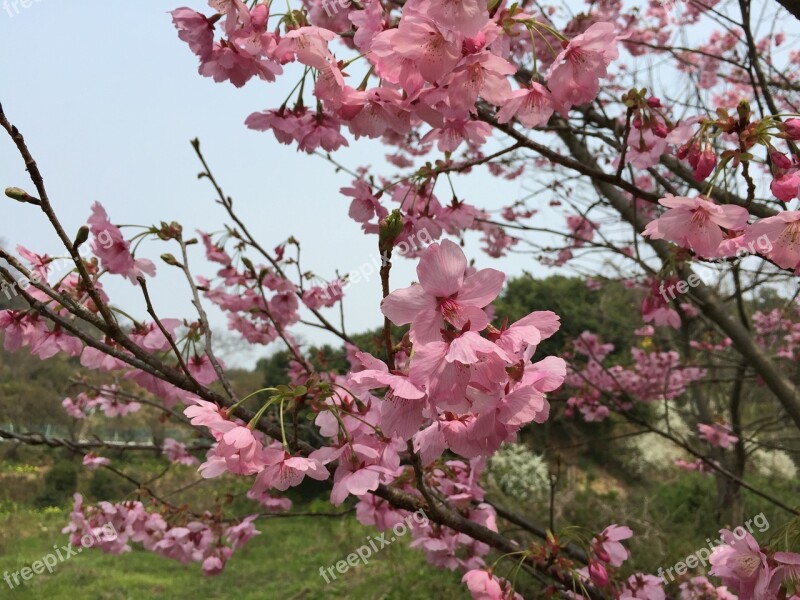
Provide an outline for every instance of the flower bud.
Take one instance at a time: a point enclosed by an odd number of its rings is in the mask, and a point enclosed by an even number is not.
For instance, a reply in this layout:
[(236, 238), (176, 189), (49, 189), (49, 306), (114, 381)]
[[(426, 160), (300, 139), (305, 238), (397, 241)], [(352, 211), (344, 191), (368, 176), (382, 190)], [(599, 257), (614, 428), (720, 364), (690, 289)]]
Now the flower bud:
[(770, 158), (774, 164), (778, 167), (782, 169), (790, 169), (792, 166), (792, 162), (788, 156), (774, 149), (770, 149), (769, 154)]
[(402, 231), (404, 223), (402, 215), (400, 211), (396, 209), (380, 222), (379, 231), (379, 248), (383, 250), (388, 246), (391, 247), (394, 241)]
[(36, 205), (40, 205), (41, 203), (39, 200), (29, 195), (28, 193), (21, 189), (16, 187), (9, 187), (5, 189), (5, 193), (8, 197), (23, 203), (28, 203)]
[(737, 112), (741, 123), (745, 124), (749, 123), (751, 115), (751, 110), (750, 105), (745, 99), (739, 102), (737, 108)]
[(606, 569), (601, 564), (594, 562), (590, 562), (588, 569), (590, 578), (595, 585), (602, 588), (607, 586), (609, 582), (609, 578)]
[(784, 124), (785, 132), (789, 138), (796, 141), (800, 140), (800, 119), (796, 118), (792, 118), (787, 120)]
[(86, 242), (89, 236), (90, 231), (88, 227), (84, 225), (79, 229), (73, 244), (73, 248), (77, 250), (82, 244)]
[(254, 273), (256, 273), (256, 271), (253, 264), (250, 259), (242, 255), (241, 260), (245, 267), (250, 271)]
[(710, 143), (707, 142), (704, 147), (703, 150), (694, 157), (690, 155), (689, 160), (694, 169), (694, 177), (698, 182), (706, 179), (713, 171), (717, 162), (717, 158)]

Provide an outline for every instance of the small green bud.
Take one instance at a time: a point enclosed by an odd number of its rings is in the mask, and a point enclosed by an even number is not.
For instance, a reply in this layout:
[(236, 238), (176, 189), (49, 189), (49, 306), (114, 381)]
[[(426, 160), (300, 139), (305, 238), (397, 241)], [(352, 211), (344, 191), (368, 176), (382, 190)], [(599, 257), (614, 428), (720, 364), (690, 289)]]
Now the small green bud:
[(390, 246), (402, 231), (404, 225), (402, 215), (400, 210), (396, 209), (380, 222), (379, 231), (379, 248), (384, 249), (386, 245)]
[(72, 247), (76, 250), (83, 244), (88, 240), (90, 230), (86, 225), (80, 227), (78, 231)]
[(249, 258), (242, 256), (244, 257), (241, 257), (242, 262), (247, 269), (252, 272), (255, 273), (255, 269), (253, 264), (250, 260)]
[(166, 263), (172, 266), (179, 266), (179, 264), (177, 260), (173, 255), (169, 253), (166, 253), (161, 255), (161, 259)]
[(741, 100), (737, 106), (737, 110), (741, 123), (745, 124), (749, 123), (751, 115), (751, 110), (749, 102), (745, 100)]
[(36, 205), (40, 205), (41, 204), (40, 200), (31, 196), (25, 191), (20, 188), (14, 187), (9, 187), (5, 189), (5, 193), (8, 197), (23, 203), (28, 203)]

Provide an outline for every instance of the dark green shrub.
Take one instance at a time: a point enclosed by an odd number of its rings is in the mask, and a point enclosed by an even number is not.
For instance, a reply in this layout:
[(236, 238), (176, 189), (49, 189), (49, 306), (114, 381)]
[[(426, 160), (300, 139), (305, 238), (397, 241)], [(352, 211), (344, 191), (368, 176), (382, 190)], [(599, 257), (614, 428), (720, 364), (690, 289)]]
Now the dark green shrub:
[(64, 506), (72, 502), (72, 498), (77, 489), (78, 468), (74, 462), (66, 460), (58, 460), (53, 466), (44, 476), (44, 487), (42, 491), (36, 498), (34, 503), (37, 507), (42, 508), (53, 506)]
[(88, 486), (87, 495), (91, 501), (100, 501), (105, 500), (114, 502), (123, 498), (133, 490), (132, 484), (113, 473), (105, 469), (97, 469), (93, 474)]

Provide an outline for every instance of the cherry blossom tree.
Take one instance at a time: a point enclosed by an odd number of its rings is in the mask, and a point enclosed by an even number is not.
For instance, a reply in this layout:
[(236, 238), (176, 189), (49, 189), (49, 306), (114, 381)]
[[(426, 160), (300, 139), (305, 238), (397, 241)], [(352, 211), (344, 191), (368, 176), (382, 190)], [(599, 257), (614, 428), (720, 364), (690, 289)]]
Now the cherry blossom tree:
[[(428, 520), (412, 525), (413, 544), (435, 566), (459, 571), (473, 598), (521, 598), (520, 589), (573, 598), (799, 598), (799, 548), (761, 546), (751, 535), (723, 530), (724, 543), (712, 553), (710, 575), (669, 582), (649, 572), (623, 575), (632, 528), (611, 522), (604, 531), (558, 532), (488, 501), (480, 479), (486, 460), (523, 430), (553, 419), (620, 420), (656, 433), (687, 454), (675, 467), (705, 471), (716, 479), (721, 524), (743, 522), (743, 487), (796, 517), (800, 511), (748, 481), (749, 456), (758, 448), (792, 449), (779, 441), (800, 428), (800, 381), (794, 365), (800, 351), (800, 308), (791, 292), (800, 269), (800, 151), (798, 5), (795, 0), (768, 3), (756, 12), (747, 0), (673, 3), (598, 1), (578, 8), (526, 1), (444, 0), (304, 0), (281, 7), (260, 1), (211, 0), (208, 7), (180, 7), (170, 13), (179, 37), (199, 59), (199, 75), (232, 86), (265, 85), (281, 77), (297, 82), (288, 97), (254, 109), (243, 124), (352, 173), (349, 213), (380, 251), (382, 296), (374, 302), (385, 318), (380, 352), (357, 346), (337, 319), (346, 281), (308, 277), (299, 266), (300, 240), (255, 240), (194, 140), (201, 171), (230, 219), (223, 235), (188, 234), (179, 223), (150, 224), (128, 238), (99, 202), (86, 209), (88, 225), (67, 233), (24, 137), (2, 112), (0, 122), (27, 167), (33, 189), (9, 187), (5, 195), (44, 215), (66, 251), (63, 257), (0, 250), (0, 276), (25, 302), (19, 309), (0, 311), (5, 347), (48, 358), (62, 353), (114, 381), (96, 386), (85, 380), (62, 404), (75, 420), (95, 411), (119, 417), (146, 407), (203, 435), (206, 445), (188, 448), (173, 438), (162, 444), (165, 460), (190, 465), (205, 451), (199, 473), (208, 480), (227, 473), (250, 481), (254, 514), (199, 513), (172, 504), (140, 481), (135, 482), (144, 501), (87, 505), (77, 496), (67, 530), (75, 540), (111, 521), (120, 535), (101, 549), (118, 554), (135, 545), (177, 561), (202, 563), (203, 574), (214, 575), (255, 534), (260, 512), (292, 511), (283, 492), (309, 478), (329, 484), (331, 504), (355, 503), (358, 521), (383, 531), (421, 510)], [(589, 330), (574, 339), (564, 356), (546, 356), (538, 349), (570, 317), (540, 308), (513, 322), (495, 320), (493, 303), (505, 285), (502, 258), (512, 252), (586, 276), (593, 289), (619, 281), (640, 297), (642, 346), (617, 349)], [(206, 306), (221, 308), (244, 344), (284, 346), (292, 358), (284, 381), (238, 396), (217, 353)], [(498, 179), (533, 181), (534, 190), (495, 213), (472, 203), (458, 176), (481, 170)], [(316, 368), (296, 332), (309, 323), (346, 347), (350, 368), (345, 374)], [(148, 292), (165, 271), (183, 278), (196, 313), (175, 318), (161, 317)], [(392, 173), (337, 162), (335, 151), (364, 137), (383, 141)], [(0, 431), (22, 442), (65, 446), (82, 455), (84, 464), (132, 479), (102, 454), (102, 445)], [(104, 289), (104, 280), (123, 277), (141, 299), (139, 315), (122, 313)], [(397, 281), (391, 270), (397, 259), (417, 262), (417, 282)], [(140, 243), (165, 245), (159, 266), (136, 255)], [(497, 259), (497, 268), (476, 270), (468, 260), (480, 250)], [(193, 268), (200, 250), (219, 270), (204, 276)], [(470, 230), (481, 235), (481, 249), (458, 244)], [(562, 227), (540, 226), (543, 214), (558, 215)], [(678, 434), (669, 423), (677, 416), (691, 428)], [(782, 301), (767, 308), (762, 299), (771, 292)], [(499, 519), (520, 529), (500, 534)]]

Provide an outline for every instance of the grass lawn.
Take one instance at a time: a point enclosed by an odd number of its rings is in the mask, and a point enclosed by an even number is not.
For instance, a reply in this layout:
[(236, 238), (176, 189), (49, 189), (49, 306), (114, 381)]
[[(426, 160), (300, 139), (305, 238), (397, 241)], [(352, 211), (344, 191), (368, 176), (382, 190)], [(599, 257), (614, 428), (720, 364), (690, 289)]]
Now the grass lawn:
[[(440, 600), (465, 599), (469, 597), (457, 574), (428, 567), (422, 552), (409, 549), (404, 538), (373, 555), (368, 564), (352, 568), (327, 585), (319, 573), (320, 566), (331, 566), (354, 551), (375, 530), (359, 525), (351, 514), (343, 518), (306, 517), (260, 520), (257, 527), (262, 533), (237, 552), (222, 574), (215, 577), (202, 577), (199, 564), (184, 565), (140, 550), (114, 557), (89, 549), (57, 565), (51, 575), (46, 571), (12, 590), (0, 580), (0, 598), (24, 600), (136, 600), (157, 597), (168, 599), (210, 598), (303, 600), (336, 598), (404, 600), (436, 598)], [(53, 551), (53, 545), (67, 545), (66, 536), (59, 532), (69, 519), (66, 511), (21, 509), (12, 513), (0, 513), (0, 576), (6, 571), (15, 572)]]

